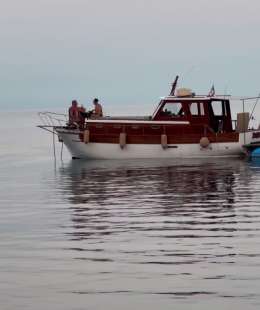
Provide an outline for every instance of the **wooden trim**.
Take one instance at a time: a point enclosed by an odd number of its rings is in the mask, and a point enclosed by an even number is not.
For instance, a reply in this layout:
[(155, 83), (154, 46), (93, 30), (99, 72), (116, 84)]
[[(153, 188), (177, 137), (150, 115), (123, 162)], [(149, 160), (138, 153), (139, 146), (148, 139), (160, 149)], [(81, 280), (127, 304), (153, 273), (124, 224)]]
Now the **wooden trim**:
[[(155, 135), (143, 134), (136, 135), (134, 134), (127, 134), (126, 139), (126, 144), (161, 144), (161, 134), (156, 133)], [(198, 144), (203, 135), (201, 134), (192, 134), (188, 135), (167, 135), (167, 140), (169, 145), (184, 144)], [(90, 143), (107, 143), (118, 144), (119, 138), (119, 134), (110, 134), (94, 133), (91, 131), (90, 139)], [(239, 133), (228, 134), (222, 133), (224, 134), (212, 135), (207, 136), (211, 144), (212, 143), (224, 143), (239, 142)], [(83, 141), (83, 133), (79, 135), (81, 141)]]
[(86, 124), (90, 123), (91, 124), (96, 123), (111, 124), (145, 124), (156, 125), (154, 124), (162, 125), (166, 124), (173, 125), (188, 125), (191, 123), (188, 121), (174, 121), (168, 120), (157, 121), (133, 120), (115, 120), (111, 119), (111, 120), (106, 119), (92, 120), (88, 119), (87, 121), (86, 119)]

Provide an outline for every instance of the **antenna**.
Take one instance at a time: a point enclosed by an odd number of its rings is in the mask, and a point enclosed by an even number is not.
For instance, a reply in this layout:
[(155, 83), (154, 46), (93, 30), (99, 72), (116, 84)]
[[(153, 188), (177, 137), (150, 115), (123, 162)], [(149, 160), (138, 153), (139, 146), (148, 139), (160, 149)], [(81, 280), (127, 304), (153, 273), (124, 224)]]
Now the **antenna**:
[(183, 79), (184, 78), (190, 74), (191, 74), (191, 72), (197, 67), (194, 65), (192, 66), (187, 70), (186, 71), (183, 75)]
[(186, 78), (186, 82), (187, 81), (187, 77), (190, 78), (191, 73), (198, 67), (195, 65), (193, 65), (189, 67), (182, 75), (182, 84)]
[(170, 91), (170, 96), (174, 96), (178, 81), (179, 77), (178, 75), (177, 75), (172, 85), (171, 92)]

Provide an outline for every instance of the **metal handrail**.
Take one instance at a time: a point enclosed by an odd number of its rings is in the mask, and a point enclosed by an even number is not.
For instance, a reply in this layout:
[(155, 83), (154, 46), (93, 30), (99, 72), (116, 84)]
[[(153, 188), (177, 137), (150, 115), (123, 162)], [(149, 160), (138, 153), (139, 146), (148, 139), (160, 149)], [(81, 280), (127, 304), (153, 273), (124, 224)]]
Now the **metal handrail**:
[(52, 127), (59, 126), (66, 126), (68, 122), (68, 116), (65, 114), (64, 114), (52, 112), (45, 111), (47, 112), (38, 112), (38, 115), (41, 121), (43, 126), (54, 126)]

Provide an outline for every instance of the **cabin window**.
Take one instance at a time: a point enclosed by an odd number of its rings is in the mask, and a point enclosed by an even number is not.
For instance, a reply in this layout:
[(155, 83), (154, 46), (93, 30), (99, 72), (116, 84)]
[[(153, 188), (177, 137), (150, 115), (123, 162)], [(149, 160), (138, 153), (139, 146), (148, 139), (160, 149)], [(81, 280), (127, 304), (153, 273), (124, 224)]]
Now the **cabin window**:
[(213, 109), (214, 116), (222, 116), (226, 115), (225, 110), (225, 106), (222, 101), (211, 101), (212, 111)]
[(191, 115), (196, 116), (200, 115), (199, 114), (199, 112), (198, 103), (196, 102), (192, 102), (190, 105), (190, 111)]
[(173, 103), (166, 103), (163, 108), (162, 113), (163, 111), (163, 115), (167, 116), (176, 117), (183, 117), (184, 115), (184, 111), (181, 103), (175, 102)]
[(189, 104), (190, 108), (190, 112), (192, 116), (203, 116), (205, 115), (204, 110), (203, 102), (193, 102)]

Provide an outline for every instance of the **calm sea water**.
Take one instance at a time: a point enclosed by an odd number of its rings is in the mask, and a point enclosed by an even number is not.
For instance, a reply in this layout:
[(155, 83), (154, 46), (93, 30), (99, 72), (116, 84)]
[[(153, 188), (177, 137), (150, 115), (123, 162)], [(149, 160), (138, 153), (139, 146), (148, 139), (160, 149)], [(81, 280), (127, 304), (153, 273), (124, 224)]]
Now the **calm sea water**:
[(191, 309), (260, 309), (260, 163), (241, 160), (190, 160), (95, 161), (71, 161), (65, 151), (63, 163), (59, 159), (59, 149), (57, 153), (58, 159), (55, 166), (52, 155), (51, 137), (33, 126), (38, 122), (35, 113), (6, 113), (1, 115), (0, 158), (0, 310), (34, 309)]

